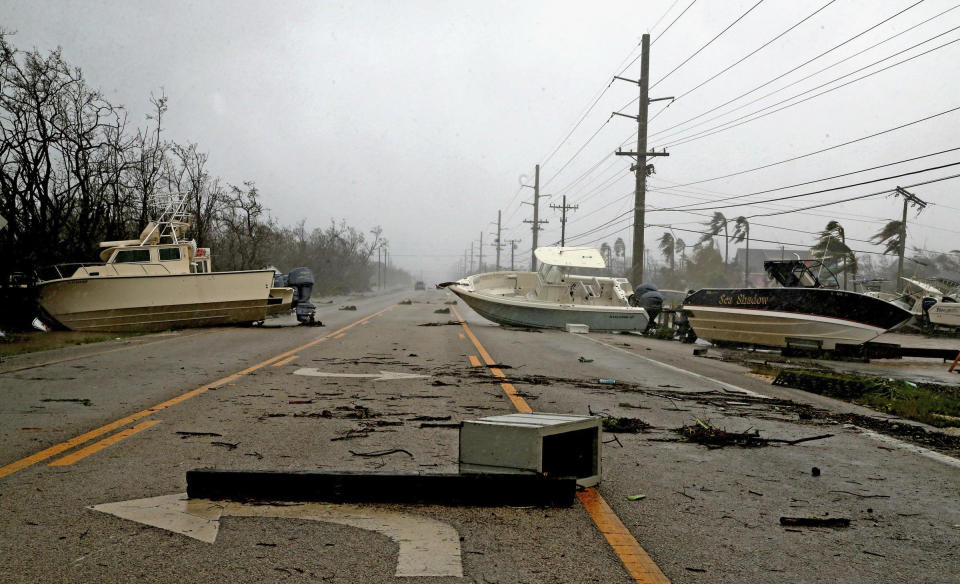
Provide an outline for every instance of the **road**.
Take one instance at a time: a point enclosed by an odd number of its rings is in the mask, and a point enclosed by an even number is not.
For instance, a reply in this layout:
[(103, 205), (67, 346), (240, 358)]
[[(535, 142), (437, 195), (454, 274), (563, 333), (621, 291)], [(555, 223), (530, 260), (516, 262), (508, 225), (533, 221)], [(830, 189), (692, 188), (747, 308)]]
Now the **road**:
[[(191, 330), (26, 355), (0, 363), (0, 439), (0, 582), (394, 582), (643, 582), (644, 560), (624, 553), (639, 544), (670, 582), (955, 582), (960, 569), (960, 506), (956, 503), (960, 461), (825, 418), (808, 416), (803, 404), (840, 411), (864, 410), (746, 376), (738, 365), (692, 357), (690, 346), (627, 335), (508, 330), (486, 322), (461, 304), (447, 305), (447, 292), (402, 292), (354, 301), (356, 312), (325, 306), (320, 314), (326, 328), (278, 327)], [(463, 576), (398, 576), (398, 542), (378, 532), (288, 509), (225, 509), (213, 543), (93, 510), (96, 505), (183, 494), (188, 469), (457, 471), (457, 422), (516, 411), (526, 406), (537, 411), (637, 417), (652, 427), (641, 433), (604, 434), (602, 481), (595, 492), (625, 528), (612, 547), (598, 528), (597, 510), (583, 492), (572, 508), (481, 508), (387, 505), (333, 510), (343, 515), (375, 513), (451, 526), (459, 536)], [(675, 429), (698, 421), (731, 431), (758, 430), (761, 437), (790, 440), (833, 434), (828, 438), (756, 448), (709, 448), (681, 440)], [(850, 518), (847, 528), (782, 527), (780, 516)], [(403, 373), (426, 376), (394, 378), (296, 375), (302, 368), (335, 374)], [(601, 378), (617, 380), (613, 386), (596, 383)], [(392, 455), (362, 456), (397, 449)]]

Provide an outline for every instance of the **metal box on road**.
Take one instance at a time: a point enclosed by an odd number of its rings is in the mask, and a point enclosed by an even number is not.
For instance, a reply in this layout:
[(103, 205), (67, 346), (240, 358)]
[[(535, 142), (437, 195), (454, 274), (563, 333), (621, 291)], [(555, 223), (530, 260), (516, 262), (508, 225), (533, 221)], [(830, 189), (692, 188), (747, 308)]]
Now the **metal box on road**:
[(550, 476), (574, 476), (579, 486), (592, 486), (600, 483), (601, 465), (601, 423), (599, 418), (549, 413), (516, 413), (463, 422), (460, 431), (460, 473), (535, 473)]

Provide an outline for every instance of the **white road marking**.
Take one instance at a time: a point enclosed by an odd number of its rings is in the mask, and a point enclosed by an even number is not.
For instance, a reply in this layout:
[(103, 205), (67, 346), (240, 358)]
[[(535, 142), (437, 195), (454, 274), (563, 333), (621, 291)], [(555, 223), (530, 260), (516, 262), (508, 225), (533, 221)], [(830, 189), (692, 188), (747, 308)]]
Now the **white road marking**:
[(396, 372), (380, 371), (379, 374), (363, 374), (341, 373), (332, 373), (322, 372), (315, 368), (301, 368), (292, 373), (296, 375), (322, 377), (351, 378), (370, 378), (374, 381), (399, 380), (405, 379), (424, 378), (430, 377), (428, 375), (424, 375)]
[(769, 396), (763, 395), (732, 384), (728, 383), (684, 369), (642, 356), (635, 353), (597, 339), (583, 335), (573, 335), (576, 337), (591, 341), (605, 346), (609, 348), (629, 355), (666, 369), (702, 380), (712, 382), (730, 390), (753, 397), (767, 399), (771, 399)]
[[(856, 426), (860, 433), (872, 439), (892, 445), (904, 450), (920, 455), (953, 467), (960, 468), (960, 460), (938, 452), (914, 445), (896, 438)], [(714, 382), (733, 390), (755, 397), (767, 399), (773, 399), (769, 396), (763, 395), (719, 380), (654, 360), (597, 339), (581, 335), (574, 336), (598, 343), (607, 347), (627, 354), (661, 367), (697, 378)]]
[(192, 499), (183, 493), (93, 506), (90, 509), (177, 533), (212, 544), (216, 541), (220, 516), (294, 518), (341, 524), (379, 533), (388, 537), (400, 545), (395, 575), (399, 577), (444, 576), (463, 577), (459, 534), (451, 525), (432, 519), (411, 514), (382, 510), (372, 506), (319, 503), (306, 503), (274, 505)]

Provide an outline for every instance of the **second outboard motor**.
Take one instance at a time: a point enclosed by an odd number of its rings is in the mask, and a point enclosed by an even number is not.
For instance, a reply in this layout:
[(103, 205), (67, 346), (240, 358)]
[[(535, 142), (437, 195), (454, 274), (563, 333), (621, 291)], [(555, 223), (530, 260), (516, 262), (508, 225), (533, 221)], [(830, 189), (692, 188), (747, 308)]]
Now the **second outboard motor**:
[(294, 288), (294, 295), (291, 307), (295, 310), (298, 321), (304, 324), (314, 324), (316, 307), (309, 302), (314, 284), (314, 277), (312, 271), (306, 267), (293, 268), (285, 277), (285, 285)]
[(635, 292), (630, 298), (631, 304), (645, 309), (649, 317), (648, 325), (646, 330), (656, 328), (656, 319), (662, 310), (664, 297), (658, 290), (657, 287), (651, 284), (641, 284), (635, 288)]

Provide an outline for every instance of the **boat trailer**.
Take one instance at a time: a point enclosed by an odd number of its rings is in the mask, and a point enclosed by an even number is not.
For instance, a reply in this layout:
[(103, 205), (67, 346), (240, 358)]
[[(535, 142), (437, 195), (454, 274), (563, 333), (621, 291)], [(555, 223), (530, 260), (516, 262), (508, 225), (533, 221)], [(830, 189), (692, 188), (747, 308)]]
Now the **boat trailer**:
[(831, 360), (868, 362), (872, 359), (900, 359), (906, 357), (941, 359), (945, 362), (956, 362), (960, 356), (960, 350), (918, 347), (906, 347), (892, 343), (868, 342), (858, 345), (837, 343), (834, 350), (824, 350), (819, 347), (801, 343), (795, 344), (788, 342), (788, 346), (780, 351), (784, 357), (813, 357)]

